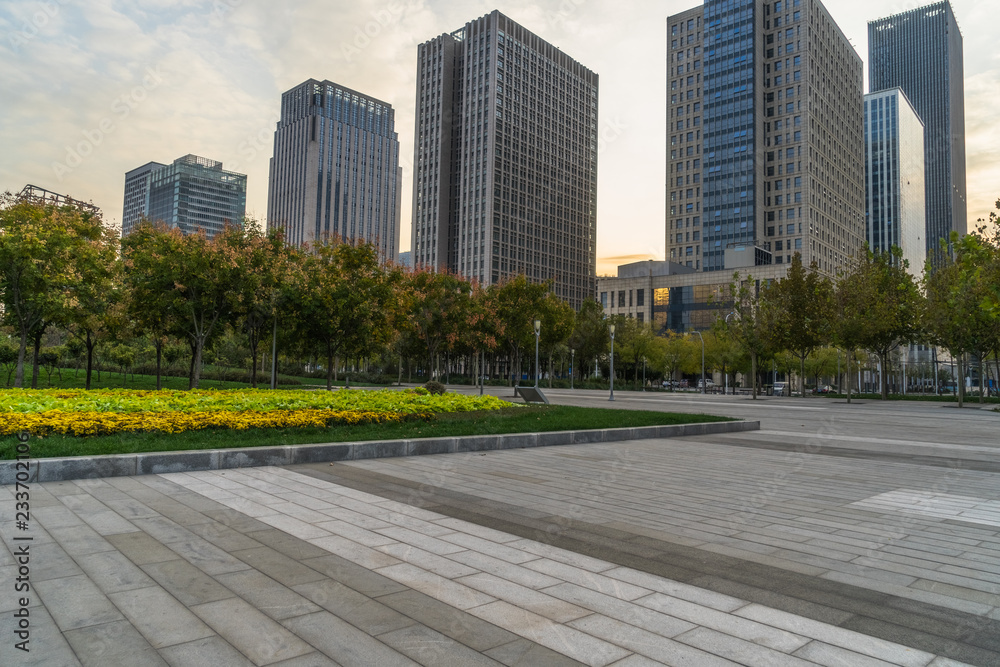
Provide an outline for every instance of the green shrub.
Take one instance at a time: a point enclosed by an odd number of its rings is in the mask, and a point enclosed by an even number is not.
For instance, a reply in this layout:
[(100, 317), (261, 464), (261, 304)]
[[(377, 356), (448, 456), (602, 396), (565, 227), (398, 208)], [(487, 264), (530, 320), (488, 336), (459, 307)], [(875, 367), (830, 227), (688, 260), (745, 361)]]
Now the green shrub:
[(429, 381), (423, 386), (431, 395), (435, 395), (444, 394), (446, 391), (446, 387), (441, 383), (437, 381)]

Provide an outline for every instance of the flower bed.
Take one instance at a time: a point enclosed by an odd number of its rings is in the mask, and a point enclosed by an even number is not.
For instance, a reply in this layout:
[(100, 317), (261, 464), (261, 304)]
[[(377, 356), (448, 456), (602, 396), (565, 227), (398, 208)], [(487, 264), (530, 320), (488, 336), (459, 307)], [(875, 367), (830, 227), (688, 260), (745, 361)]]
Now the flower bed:
[(430, 420), (436, 413), (501, 409), (513, 405), (495, 397), (448, 394), (433, 396), (411, 391), (277, 391), (243, 389), (239, 390), (151, 391), (105, 390), (0, 390), (0, 435), (9, 435), (22, 431), (37, 435), (56, 433), (80, 436), (153, 431), (172, 433), (208, 428), (232, 429), (327, 426), (398, 422), (409, 419)]

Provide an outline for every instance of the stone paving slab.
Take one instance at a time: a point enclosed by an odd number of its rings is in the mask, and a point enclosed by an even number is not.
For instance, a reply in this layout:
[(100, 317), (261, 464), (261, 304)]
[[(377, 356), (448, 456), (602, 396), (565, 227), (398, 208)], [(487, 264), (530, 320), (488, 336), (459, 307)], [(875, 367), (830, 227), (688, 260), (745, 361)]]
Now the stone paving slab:
[[(146, 516), (131, 532), (108, 535), (110, 551), (93, 553), (76, 535), (63, 535), (81, 553), (65, 550), (62, 558), (84, 566), (37, 584), (45, 610), (56, 612), (46, 634), (41, 610), (37, 648), (47, 664), (125, 664), (140, 655), (144, 664), (185, 664), (208, 657), (223, 664), (535, 665), (584, 664), (588, 665), (725, 664), (844, 664), (853, 655), (859, 664), (929, 665), (936, 655), (652, 574), (280, 467), (170, 474), (119, 480), (132, 512)], [(158, 497), (164, 493), (185, 507), (208, 486), (232, 492), (214, 500), (224, 508), (183, 517), (207, 536), (245, 548), (228, 551), (199, 536), (195, 542), (145, 503), (165, 505)], [(77, 513), (97, 508), (89, 492), (103, 487), (82, 481), (59, 489), (66, 509), (37, 520), (60, 544), (59, 527), (87, 526)], [(327, 530), (348, 524), (333, 518), (340, 511), (372, 521), (365, 533), (350, 533), (367, 541), (376, 534), (390, 541), (373, 548)], [(281, 529), (285, 521), (323, 531), (323, 537), (298, 537)], [(253, 495), (264, 513), (256, 519), (238, 514), (246, 494)], [(94, 565), (103, 552), (123, 566), (120, 577)], [(7, 646), (0, 646), (1, 664), (27, 664)], [(318, 499), (331, 507), (309, 516)], [(371, 559), (378, 552), (388, 560)]]

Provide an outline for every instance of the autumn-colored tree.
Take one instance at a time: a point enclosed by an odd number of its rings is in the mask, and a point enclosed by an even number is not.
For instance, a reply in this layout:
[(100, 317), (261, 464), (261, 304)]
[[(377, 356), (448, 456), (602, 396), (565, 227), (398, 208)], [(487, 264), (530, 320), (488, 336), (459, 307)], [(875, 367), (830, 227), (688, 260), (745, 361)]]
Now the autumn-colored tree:
[(471, 285), (462, 278), (453, 274), (422, 269), (407, 275), (404, 279), (408, 294), (410, 329), (417, 340), (421, 341), (426, 354), (428, 379), (434, 379), (439, 354), (450, 344), (456, 343), (464, 333), (469, 319), (469, 310), (471, 303)]
[(283, 310), (289, 310), (286, 297), (291, 278), (292, 261), (297, 252), (285, 243), (284, 230), (280, 228), (264, 232), (256, 222), (247, 219), (242, 226), (223, 236), (221, 242), (229, 246), (236, 265), (236, 271), (241, 277), (232, 294), (234, 327), (245, 335), (250, 354), (250, 387), (257, 387), (257, 372), (261, 343), (275, 332), (279, 315)]
[[(172, 331), (176, 329), (174, 306), (174, 292), (173, 266), (171, 260), (175, 237), (169, 234), (165, 226), (144, 221), (122, 240), (123, 275), (128, 316), (133, 322), (137, 330), (148, 334), (155, 348), (156, 358), (156, 389), (162, 389), (162, 365), (164, 349)], [(88, 351), (88, 367), (92, 350)]]
[(24, 387), (24, 364), (29, 340), (34, 343), (32, 385), (37, 387), (38, 357), (42, 334), (50, 324), (64, 319), (68, 308), (73, 305), (72, 288), (79, 288), (85, 277), (75, 259), (88, 253), (88, 244), (102, 238), (104, 230), (99, 214), (71, 206), (59, 206), (22, 201), (7, 193), (0, 197), (0, 293), (3, 303), (4, 319), (12, 325), (19, 340), (15, 387)]
[(652, 352), (655, 336), (650, 325), (622, 315), (615, 315), (610, 318), (611, 323), (616, 324), (616, 349), (620, 358), (626, 361), (633, 371), (633, 386), (638, 390), (639, 380), (639, 374), (642, 367), (644, 358), (648, 359)]
[(326, 361), (327, 389), (332, 390), (335, 366), (340, 358), (355, 358), (370, 354), (387, 346), (392, 334), (392, 309), (395, 273), (383, 271), (375, 246), (364, 243), (356, 245), (340, 242), (335, 237), (321, 240), (307, 250), (300, 270), (295, 275), (291, 298), (294, 305), (297, 329), (301, 339), (308, 341)]
[(116, 336), (126, 325), (125, 292), (123, 280), (123, 266), (119, 255), (120, 245), (117, 231), (101, 225), (95, 225), (87, 236), (80, 239), (74, 258), (76, 271), (75, 278), (69, 288), (71, 300), (64, 309), (59, 324), (67, 328), (70, 334), (80, 341), (86, 352), (86, 390), (91, 388), (94, 349), (100, 341)]

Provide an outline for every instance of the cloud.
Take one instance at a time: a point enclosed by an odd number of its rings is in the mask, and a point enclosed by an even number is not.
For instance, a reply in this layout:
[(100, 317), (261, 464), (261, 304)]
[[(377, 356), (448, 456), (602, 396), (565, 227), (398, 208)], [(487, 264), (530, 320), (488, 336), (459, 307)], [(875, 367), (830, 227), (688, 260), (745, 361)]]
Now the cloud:
[[(495, 5), (480, 0), (292, 0), (282, 3), (246, 0), (90, 0), (84, 5), (62, 0), (0, 4), (0, 140), (0, 189), (18, 190), (28, 182), (98, 203), (110, 220), (120, 220), (125, 172), (150, 160), (168, 162), (189, 153), (224, 161), (225, 167), (248, 174), (248, 211), (264, 218), (273, 132), (282, 93), (309, 78), (328, 79), (384, 100), (394, 107), (404, 170), (402, 236), (404, 250), (409, 248), (416, 61), (417, 45), (493, 11)], [(666, 17), (695, 5), (698, 1), (510, 0), (500, 10), (600, 75), (599, 127), (602, 139), (598, 172), (598, 270), (613, 272), (617, 263), (663, 257), (666, 123)], [(990, 113), (1000, 92), (1000, 55), (994, 47), (990, 3), (953, 0), (966, 45), (969, 217), (986, 216), (999, 195), (1000, 171), (992, 157), (1000, 151), (1000, 137)], [(918, 0), (840, 0), (825, 4), (866, 58), (867, 20), (915, 7)], [(60, 177), (52, 167), (89, 141), (93, 144), (80, 164)], [(148, 85), (149, 67), (163, 76), (155, 86)]]

